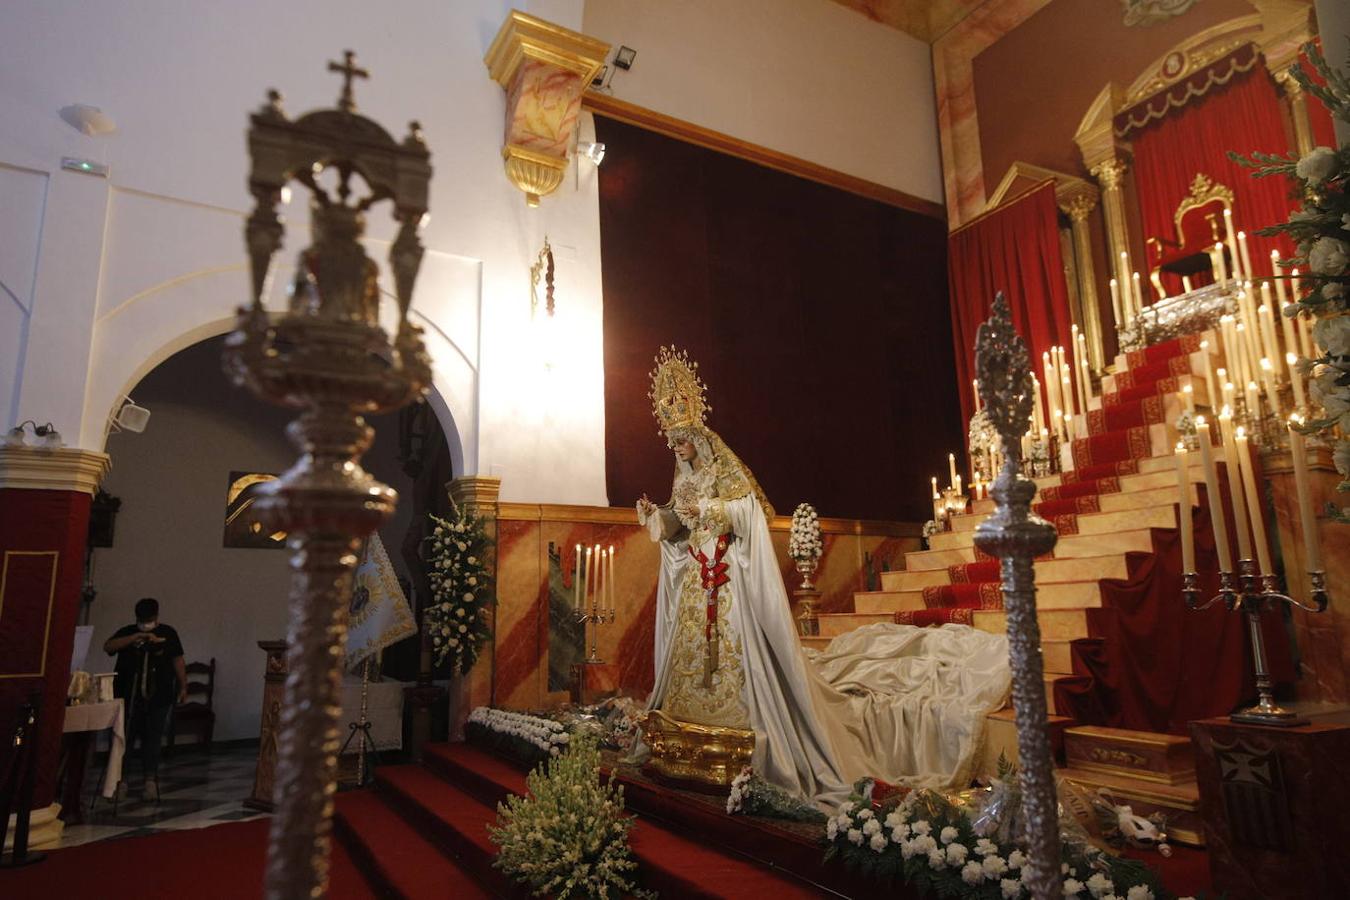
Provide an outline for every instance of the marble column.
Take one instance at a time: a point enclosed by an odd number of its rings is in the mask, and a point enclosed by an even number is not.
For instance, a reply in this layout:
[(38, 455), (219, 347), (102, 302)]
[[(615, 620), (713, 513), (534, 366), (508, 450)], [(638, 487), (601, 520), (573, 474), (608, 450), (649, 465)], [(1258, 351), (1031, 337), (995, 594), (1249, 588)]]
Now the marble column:
[(472, 708), (482, 705), (496, 706), (496, 681), (497, 641), (501, 637), (497, 632), (497, 562), (498, 516), (501, 479), (493, 476), (461, 476), (451, 480), (447, 485), (451, 499), (457, 506), (481, 518), (490, 542), (485, 565), (493, 584), (494, 595), (489, 611), (489, 624), (492, 630), (492, 639), (469, 674), (461, 679), (457, 677), (451, 686), (450, 728), (452, 741), (462, 732), (463, 723)]
[[(1130, 246), (1124, 198), (1122, 190), (1127, 164), (1121, 157), (1107, 158), (1093, 166), (1090, 171), (1102, 188), (1101, 200), (1106, 224), (1107, 237), (1114, 275), (1118, 282), (1122, 298), (1122, 308), (1130, 308), (1123, 302), (1130, 289), (1132, 270), (1130, 256)], [(1118, 329), (1124, 326), (1126, 322), (1116, 322), (1114, 326)]]
[[(35, 694), (42, 701), (37, 736), (33, 828), (29, 846), (40, 847), (51, 843), (59, 836), (62, 823), (56, 817), (56, 779), (74, 637), (80, 601), (91, 499), (111, 463), (107, 454), (71, 448), (50, 449), (22, 446), (0, 448), (0, 726), (7, 740), (21, 704)], [(90, 653), (103, 652), (95, 645)]]
[(1096, 208), (1100, 195), (1099, 191), (1088, 184), (1074, 188), (1057, 198), (1061, 209), (1070, 219), (1072, 232), (1080, 311), (1079, 323), (1086, 337), (1090, 364), (1093, 371), (1100, 375), (1105, 365), (1103, 335), (1099, 301), (1096, 292), (1096, 281), (1089, 215)]
[(1299, 156), (1304, 156), (1313, 149), (1314, 143), (1308, 109), (1308, 99), (1302, 87), (1293, 76), (1288, 68), (1273, 73), (1276, 80), (1283, 90), (1284, 104), (1292, 122), (1295, 138), (1295, 146)]

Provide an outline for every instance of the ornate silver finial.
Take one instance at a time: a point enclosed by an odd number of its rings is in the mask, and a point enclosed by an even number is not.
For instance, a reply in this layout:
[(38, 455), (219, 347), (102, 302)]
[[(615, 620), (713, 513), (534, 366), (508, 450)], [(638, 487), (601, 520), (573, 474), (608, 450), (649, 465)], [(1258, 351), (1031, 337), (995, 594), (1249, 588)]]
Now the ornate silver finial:
[(1059, 900), (1062, 896), (1057, 796), (1049, 734), (1039, 627), (1035, 609), (1034, 559), (1052, 550), (1058, 538), (1052, 525), (1030, 512), (1036, 488), (1035, 482), (1021, 474), (1021, 438), (1027, 431), (1034, 399), (1028, 350), (1023, 339), (1014, 329), (1007, 300), (1001, 291), (994, 300), (992, 318), (978, 327), (975, 350), (979, 389), (986, 413), (1003, 443), (1004, 463), (991, 492), (996, 501), (995, 512), (977, 526), (974, 541), (979, 550), (1000, 558), (1020, 763), (1020, 773), (1029, 861), (1023, 871), (1023, 881), (1036, 900)]

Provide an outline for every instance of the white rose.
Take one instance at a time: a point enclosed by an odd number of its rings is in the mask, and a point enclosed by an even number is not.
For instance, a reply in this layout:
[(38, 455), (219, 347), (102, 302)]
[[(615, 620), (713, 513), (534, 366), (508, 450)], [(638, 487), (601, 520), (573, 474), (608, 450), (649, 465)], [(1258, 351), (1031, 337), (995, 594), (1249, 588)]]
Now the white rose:
[(869, 845), (874, 852), (880, 853), (887, 847), (888, 843), (886, 835), (882, 833), (876, 833), (870, 838)]
[(934, 849), (928, 853), (928, 861), (929, 867), (935, 870), (941, 870), (947, 867), (946, 855), (940, 850)]
[(1013, 850), (1008, 857), (1008, 864), (1010, 869), (1020, 869), (1026, 864), (1026, 856), (1021, 850)]
[(913, 841), (900, 841), (902, 859), (908, 860), (915, 854), (916, 850)]
[(1313, 327), (1313, 337), (1317, 344), (1333, 356), (1343, 356), (1350, 355), (1350, 316), (1337, 316), (1320, 318)]
[(956, 843), (952, 843), (946, 847), (946, 853), (949, 863), (954, 867), (963, 865), (967, 861), (969, 850), (964, 844)]
[(1020, 879), (1002, 879), (1000, 882), (1000, 888), (1002, 896), (1006, 900), (1011, 900), (1018, 897), (1022, 892), (1022, 883)]
[[(477, 565), (478, 562), (475, 556), (468, 556), (466, 562), (470, 565)], [(462, 546), (461, 549), (465, 549)]]
[(1077, 896), (1085, 887), (1082, 882), (1074, 878), (1066, 878), (1063, 883), (1063, 891), (1066, 898), (1071, 898)]
[(1154, 896), (1151, 890), (1147, 886), (1141, 885), (1137, 885), (1129, 888), (1126, 896), (1126, 900), (1154, 900)]
[(472, 592), (465, 592), (463, 595), (463, 601), (467, 603), (473, 602), (474, 596)]
[(838, 831), (838, 825), (836, 819), (832, 818), (828, 820), (826, 830), (827, 838), (832, 841), (836, 838)]
[(880, 833), (882, 829), (882, 823), (874, 818), (865, 821), (862, 830), (865, 835), (870, 836)]
[(996, 879), (1005, 874), (1008, 870), (1007, 862), (1001, 856), (993, 855), (989, 855), (984, 858), (982, 865), (987, 878)]
[(958, 837), (958, 833), (957, 829), (951, 826), (945, 826), (940, 833), (940, 839), (943, 844), (950, 844)]
[(874, 814), (870, 808), (865, 808), (858, 813), (858, 819), (865, 821), (873, 818)]
[(458, 626), (458, 631), (462, 634), (467, 632), (467, 627), (462, 624)]
[(974, 850), (978, 854), (982, 856), (986, 856), (997, 853), (997, 846), (987, 838), (980, 838), (976, 843)]
[(929, 822), (925, 820), (921, 820), (913, 823), (912, 830), (916, 835), (927, 835), (931, 833), (931, 826)]
[(961, 871), (962, 880), (968, 884), (975, 885), (982, 883), (984, 879), (984, 873), (981, 864), (974, 861), (965, 864)]
[(884, 821), (885, 828), (894, 829), (898, 827), (902, 824), (902, 820), (897, 812), (891, 811), (886, 817)]
[(467, 549), (467, 544), (461, 541), (462, 542), (456, 542), (456, 546), (458, 550), (462, 552)]
[(1114, 892), (1113, 882), (1106, 876), (1102, 873), (1098, 872), (1088, 879), (1087, 884), (1087, 888), (1093, 897), (1100, 898), (1104, 895)]
[(1350, 260), (1350, 245), (1338, 239), (1324, 236), (1315, 241), (1308, 255), (1309, 267), (1312, 272), (1326, 276), (1339, 276), (1345, 271)]
[(863, 837), (861, 830), (854, 828), (848, 830), (847, 837), (849, 841), (856, 845), (862, 845)]
[(1310, 184), (1318, 185), (1336, 172), (1339, 164), (1336, 151), (1328, 147), (1318, 146), (1296, 163), (1296, 173), (1298, 177), (1307, 180)]

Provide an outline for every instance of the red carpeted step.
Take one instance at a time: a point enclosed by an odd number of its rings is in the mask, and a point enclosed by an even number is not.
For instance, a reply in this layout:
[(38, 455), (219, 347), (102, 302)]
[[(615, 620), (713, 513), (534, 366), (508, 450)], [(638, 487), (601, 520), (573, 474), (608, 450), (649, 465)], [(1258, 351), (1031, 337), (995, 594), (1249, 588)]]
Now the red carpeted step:
[[(1118, 476), (1138, 474), (1139, 469), (1138, 460), (1131, 460), (1089, 466), (1063, 473), (1061, 477), (1061, 484), (1065, 485), (1087, 481), (1094, 481), (1104, 478), (1113, 478)], [(1044, 497), (1044, 489), (1040, 494)]]
[(1071, 450), (1075, 468), (1122, 461), (1148, 458), (1151, 454), (1151, 442), (1148, 427), (1142, 426), (1072, 441)]
[(378, 885), (382, 896), (419, 900), (452, 896), (459, 898), (488, 898), (494, 895), (484, 889), (454, 860), (421, 834), (371, 789), (344, 793), (336, 797), (334, 831), (358, 866), (372, 883)]
[(1003, 609), (1002, 585), (997, 580), (989, 582), (956, 584), (924, 587), (922, 593), (925, 607), (929, 609), (951, 609), (955, 608), (978, 609)]
[(906, 610), (898, 611), (894, 614), (894, 621), (898, 624), (903, 624), (921, 627), (937, 627), (947, 624), (954, 624), (973, 625), (974, 621), (973, 614), (974, 610), (967, 608), (945, 608), (941, 609)]
[(1130, 388), (1156, 384), (1157, 382), (1191, 373), (1189, 357), (1183, 356), (1161, 360), (1132, 368), (1114, 375), (1114, 385), (1117, 391), (1123, 391)]
[(1087, 419), (1089, 434), (1095, 435), (1144, 425), (1157, 424), (1165, 421), (1165, 409), (1164, 398), (1158, 394), (1136, 401), (1108, 406), (1088, 412)]
[(1119, 477), (1111, 476), (1089, 481), (1080, 481), (1042, 488), (1038, 494), (1042, 502), (1049, 501), (1054, 501), (1120, 492), (1121, 488)]
[[(648, 820), (639, 820), (629, 834), (634, 855), (639, 862), (643, 886), (668, 896), (691, 897), (813, 897), (819, 895), (799, 881), (687, 838)], [(457, 780), (456, 784), (473, 782), (474, 793), (496, 789), (503, 800), (507, 793), (524, 793), (525, 781), (521, 772), (500, 759), (467, 744), (433, 744), (426, 747), (423, 758), (443, 776)], [(456, 793), (457, 789), (421, 767), (406, 767), (418, 769), (431, 780)], [(438, 791), (428, 788), (426, 795), (432, 803), (440, 803)], [(391, 770), (405, 767), (386, 767), (378, 770), (380, 777)]]
[(1000, 564), (996, 561), (982, 561), (980, 562), (956, 564), (948, 567), (948, 574), (952, 584), (958, 584), (988, 582), (1001, 582)]
[(1184, 357), (1199, 351), (1202, 336), (1197, 333), (1158, 343), (1141, 350), (1129, 351), (1126, 355), (1126, 368), (1135, 369), (1151, 364), (1162, 362), (1178, 357)]
[(1180, 383), (1178, 377), (1169, 377), (1157, 381), (1136, 386), (1114, 392), (1104, 393), (1102, 397), (1102, 406), (1108, 407), (1135, 402), (1150, 397), (1177, 393), (1180, 389)]
[[(203, 828), (166, 831), (148, 835), (100, 841), (48, 852), (45, 862), (16, 869), (0, 870), (0, 896), (7, 900), (66, 900), (70, 898), (96, 898), (100, 900), (145, 900), (149, 898), (190, 898), (194, 900), (230, 900), (262, 896), (270, 819), (257, 819), (243, 822), (231, 822)], [(383, 896), (367, 883), (341, 844), (334, 844), (330, 858), (328, 900), (371, 900)]]
[(1043, 501), (1033, 504), (1033, 510), (1036, 514), (1045, 518), (1052, 518), (1066, 514), (1092, 513), (1101, 512), (1100, 495), (1095, 493), (1090, 495)]

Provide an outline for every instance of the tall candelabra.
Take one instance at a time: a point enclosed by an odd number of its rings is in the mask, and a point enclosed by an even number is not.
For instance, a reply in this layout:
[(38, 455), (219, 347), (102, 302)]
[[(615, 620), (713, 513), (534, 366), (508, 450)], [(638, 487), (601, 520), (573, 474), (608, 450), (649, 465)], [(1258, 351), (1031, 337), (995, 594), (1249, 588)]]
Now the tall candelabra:
[[(397, 495), (360, 468), (359, 459), (374, 437), (361, 415), (399, 408), (421, 394), (430, 380), (430, 365), (417, 328), (406, 319), (423, 250), (417, 232), (428, 208), (429, 153), (416, 122), (400, 144), (375, 122), (357, 114), (352, 92), (353, 77), (368, 77), (348, 50), (343, 63), (328, 64), (344, 78), (338, 106), (288, 120), (276, 90), (251, 118), (249, 186), (257, 205), (246, 223), (245, 237), (251, 265), (252, 305), (241, 308), (224, 356), (228, 373), (263, 399), (302, 411), (287, 431), (303, 454), (292, 468), (262, 490), (256, 506), (271, 527), (288, 532), (292, 558), (287, 678), (280, 724), (275, 797), (265, 888), (268, 898), (312, 898), (326, 895), (330, 828), (339, 733), (340, 681), (356, 552), (362, 539), (393, 513)], [(271, 315), (262, 306), (272, 259), (282, 242), (284, 229), (275, 207), (292, 179), (309, 188), (313, 244), (301, 251), (287, 309)], [(360, 246), (367, 208), (388, 199), (400, 227), (389, 256), (398, 304), (398, 325), (393, 341), (379, 323), (378, 267)], [(327, 169), (337, 174), (336, 198), (316, 180)], [(365, 180), (370, 196), (353, 198), (353, 174)]]
[(1057, 794), (1049, 734), (1039, 626), (1035, 608), (1034, 559), (1050, 551), (1058, 541), (1054, 526), (1030, 512), (1036, 489), (1035, 482), (1021, 474), (1022, 437), (1027, 431), (1035, 398), (1026, 344), (1013, 328), (1008, 303), (1001, 291), (994, 300), (992, 317), (978, 328), (975, 352), (981, 399), (1003, 444), (1003, 465), (991, 492), (996, 501), (995, 512), (976, 527), (974, 542), (981, 551), (1000, 559), (1010, 657), (1028, 857), (1022, 880), (1036, 900), (1059, 900), (1062, 896)]
[(1183, 595), (1189, 609), (1203, 610), (1220, 601), (1230, 610), (1246, 613), (1258, 694), (1258, 703), (1230, 715), (1230, 721), (1271, 726), (1291, 726), (1307, 724), (1308, 720), (1278, 704), (1273, 697), (1273, 684), (1268, 667), (1261, 622), (1262, 613), (1286, 602), (1310, 612), (1324, 612), (1329, 602), (1324, 571), (1310, 572), (1311, 602), (1307, 603), (1279, 591), (1278, 579), (1274, 574), (1259, 575), (1255, 561), (1241, 558), (1237, 564), (1238, 572), (1220, 572), (1220, 591), (1202, 602), (1196, 572), (1184, 572)]

